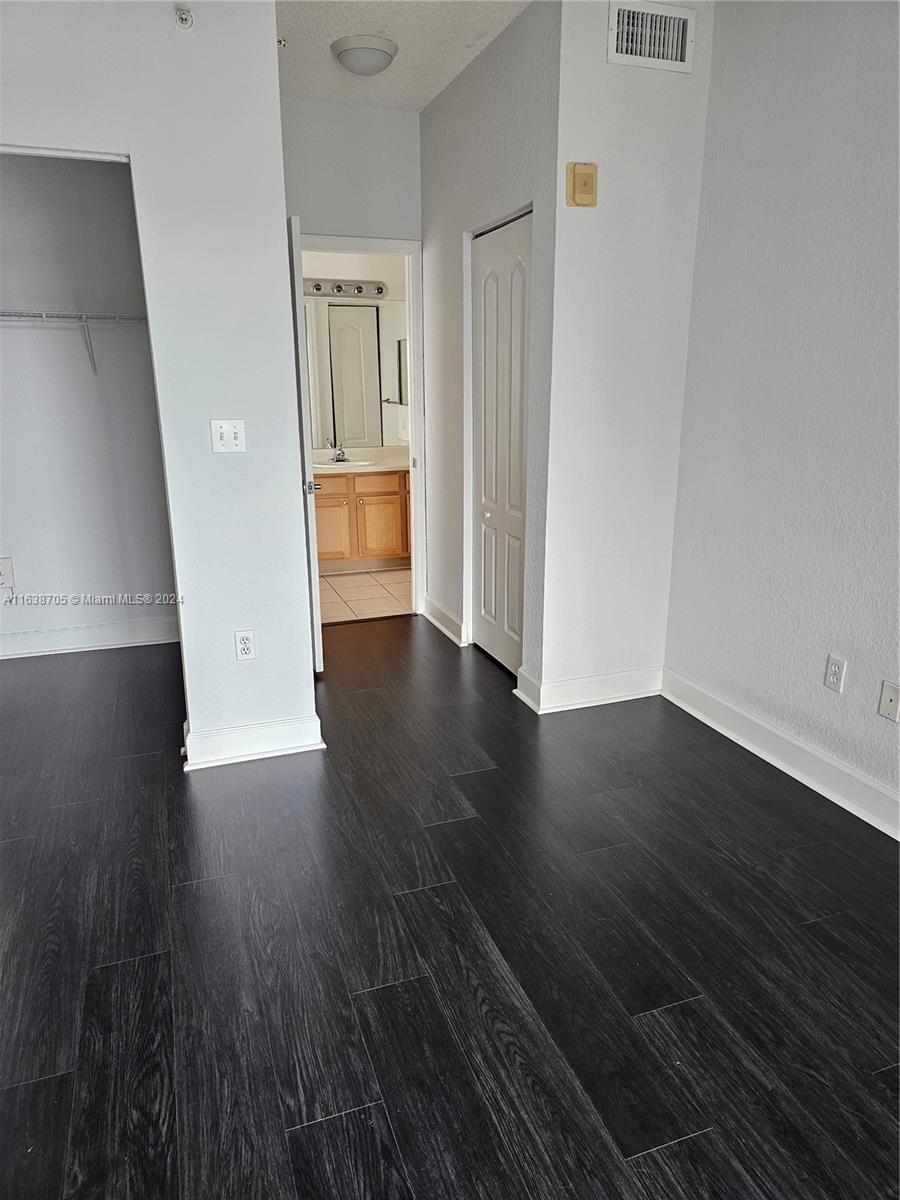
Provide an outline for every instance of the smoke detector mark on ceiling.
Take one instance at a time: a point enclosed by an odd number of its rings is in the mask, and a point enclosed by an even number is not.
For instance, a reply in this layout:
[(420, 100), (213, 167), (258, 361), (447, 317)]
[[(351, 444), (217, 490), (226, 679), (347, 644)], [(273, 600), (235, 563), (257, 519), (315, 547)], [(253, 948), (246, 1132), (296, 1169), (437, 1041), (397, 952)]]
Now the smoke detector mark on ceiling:
[(486, 31), (480, 31), (474, 35), (474, 36), (470, 41), (466, 43), (466, 49), (469, 50), (475, 49), (481, 47), (481, 44), (491, 39), (493, 35)]

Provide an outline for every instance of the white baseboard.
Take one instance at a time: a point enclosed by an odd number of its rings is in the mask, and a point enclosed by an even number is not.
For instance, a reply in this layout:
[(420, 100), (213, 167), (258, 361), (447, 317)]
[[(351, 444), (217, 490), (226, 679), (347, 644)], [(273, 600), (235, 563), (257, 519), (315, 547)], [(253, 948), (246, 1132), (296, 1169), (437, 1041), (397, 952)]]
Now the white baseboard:
[(172, 642), (178, 642), (180, 635), (177, 618), (143, 618), (137, 620), (91, 624), (50, 629), (0, 633), (0, 658), (7, 658), (75, 652)]
[(464, 625), (455, 617), (435, 601), (426, 595), (423, 615), (437, 628), (459, 647), (469, 644), (466, 638)]
[(317, 715), (245, 726), (193, 732), (185, 724), (185, 744), (187, 752), (186, 771), (326, 748), (321, 736), (320, 722)]
[(540, 686), (534, 678), (521, 667), (517, 673), (517, 686), (512, 693), (535, 712), (539, 714), (541, 710), (540, 705)]
[(900, 837), (898, 826), (898, 797), (891, 789), (820, 750), (771, 725), (760, 718), (716, 696), (669, 668), (663, 670), (662, 695), (714, 729), (894, 838)]
[(524, 670), (518, 672), (515, 694), (536, 712), (540, 714), (625, 701), (659, 693), (662, 679), (662, 667), (652, 667), (546, 682), (541, 684)]

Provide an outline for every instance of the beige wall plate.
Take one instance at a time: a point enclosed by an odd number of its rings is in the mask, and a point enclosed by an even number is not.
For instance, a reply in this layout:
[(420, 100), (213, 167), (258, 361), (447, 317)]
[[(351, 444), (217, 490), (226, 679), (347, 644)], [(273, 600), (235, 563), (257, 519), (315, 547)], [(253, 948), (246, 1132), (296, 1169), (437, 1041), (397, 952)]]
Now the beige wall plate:
[(583, 207), (594, 207), (597, 203), (597, 164), (586, 162), (568, 162), (567, 167), (567, 179), (566, 198), (568, 206)]

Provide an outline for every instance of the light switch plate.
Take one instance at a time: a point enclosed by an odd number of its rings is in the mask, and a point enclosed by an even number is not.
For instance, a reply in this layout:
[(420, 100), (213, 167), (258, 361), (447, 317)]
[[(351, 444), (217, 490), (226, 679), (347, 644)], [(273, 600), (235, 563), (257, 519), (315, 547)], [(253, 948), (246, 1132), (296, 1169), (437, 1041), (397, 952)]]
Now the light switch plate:
[(213, 452), (220, 453), (246, 452), (245, 422), (241, 420), (233, 420), (214, 419), (210, 421), (212, 445)]
[(14, 588), (14, 582), (13, 561), (11, 557), (0, 557), (0, 588)]
[(878, 711), (879, 715), (898, 723), (898, 709), (900, 709), (900, 689), (898, 685), (885, 680), (882, 685)]

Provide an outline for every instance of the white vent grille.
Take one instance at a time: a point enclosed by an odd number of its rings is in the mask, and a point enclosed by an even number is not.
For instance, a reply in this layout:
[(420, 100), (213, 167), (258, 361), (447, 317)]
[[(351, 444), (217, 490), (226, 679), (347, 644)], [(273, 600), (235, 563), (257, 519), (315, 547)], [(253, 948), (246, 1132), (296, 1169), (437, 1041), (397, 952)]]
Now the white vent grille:
[(610, 7), (608, 54), (608, 61), (687, 73), (692, 71), (696, 10), (630, 0), (621, 3), (612, 0)]

